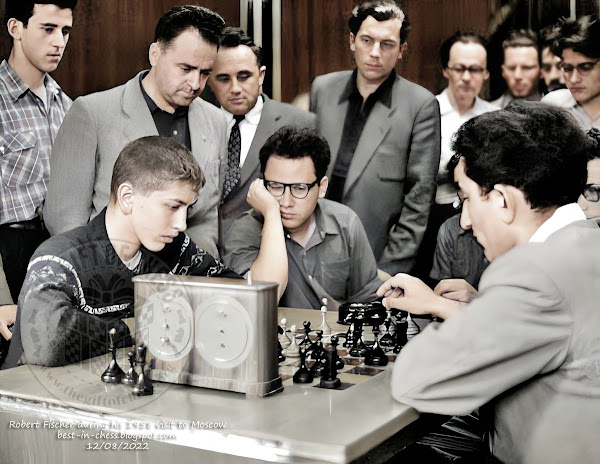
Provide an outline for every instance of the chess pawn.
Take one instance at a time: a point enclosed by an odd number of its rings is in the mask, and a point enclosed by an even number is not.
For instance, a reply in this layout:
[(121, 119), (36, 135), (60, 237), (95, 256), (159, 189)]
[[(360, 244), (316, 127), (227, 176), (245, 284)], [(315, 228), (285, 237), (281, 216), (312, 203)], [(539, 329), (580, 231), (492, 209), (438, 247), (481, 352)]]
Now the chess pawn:
[(118, 364), (116, 358), (117, 350), (114, 344), (114, 336), (117, 331), (113, 328), (108, 331), (110, 340), (109, 351), (112, 355), (111, 360), (107, 368), (101, 376), (101, 380), (106, 383), (120, 383), (122, 378), (125, 374)]
[(312, 383), (314, 378), (312, 372), (307, 368), (306, 363), (306, 351), (304, 348), (300, 348), (300, 367), (298, 371), (294, 374), (293, 379), (293, 383)]
[(134, 385), (137, 381), (138, 375), (135, 371), (135, 365), (134, 352), (130, 351), (128, 354), (129, 364), (130, 362), (130, 367), (125, 374), (121, 380), (121, 383), (128, 385)]
[(380, 331), (378, 326), (373, 327), (374, 343), (372, 347), (367, 351), (364, 361), (365, 365), (376, 366), (384, 366), (388, 364), (388, 360), (386, 355), (384, 351), (381, 347), (379, 343), (379, 337)]
[(278, 341), (278, 363), (284, 362), (286, 358), (283, 353), (283, 349), (281, 344), (279, 340)]
[(146, 358), (147, 348), (142, 344), (136, 348), (136, 357), (135, 362), (137, 367), (138, 365), (140, 371), (138, 375), (137, 381), (132, 392), (133, 395), (138, 396), (145, 396), (153, 394), (153, 387), (151, 379), (147, 375), (145, 371)]
[[(322, 324), (319, 326), (319, 330), (321, 330), (324, 335), (330, 335), (332, 331), (326, 320), (327, 308), (325, 304), (321, 307), (322, 320)], [(324, 300), (326, 301), (325, 297)]]
[(283, 349), (287, 348), (290, 345), (291, 341), (287, 333), (287, 319), (282, 317), (281, 321), (280, 326), (283, 331), (283, 333), (279, 337), (279, 341)]
[(332, 345), (335, 353), (336, 367), (338, 371), (342, 369), (344, 366), (344, 364), (339, 355), (338, 356), (337, 348), (339, 341), (338, 335), (334, 335), (330, 337), (331, 347)]
[(341, 386), (341, 380), (337, 376), (337, 367), (336, 363), (337, 353), (337, 339), (336, 343), (331, 345), (327, 348), (325, 368), (321, 375), (320, 388), (336, 389)]

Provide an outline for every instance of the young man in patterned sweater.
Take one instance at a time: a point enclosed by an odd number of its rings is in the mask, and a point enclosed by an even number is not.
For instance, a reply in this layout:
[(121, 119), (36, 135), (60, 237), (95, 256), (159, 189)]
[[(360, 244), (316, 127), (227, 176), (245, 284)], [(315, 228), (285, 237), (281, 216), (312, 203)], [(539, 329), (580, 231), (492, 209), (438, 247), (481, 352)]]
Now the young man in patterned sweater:
[[(122, 319), (133, 316), (133, 276), (148, 273), (161, 273), (229, 277), (238, 276), (209, 254), (195, 245), (185, 233), (188, 208), (197, 200), (198, 192), (204, 181), (201, 169), (192, 154), (182, 145), (168, 138), (151, 136), (136, 140), (123, 149), (114, 167), (111, 185), (111, 199), (109, 205), (87, 225), (53, 237), (38, 248), (30, 262), (24, 286), (19, 298), (17, 317), (13, 339), (4, 369), (15, 366), (18, 362), (50, 366), (66, 365), (105, 353), (108, 347), (108, 330), (115, 327), (117, 346), (131, 345), (129, 330)], [(265, 274), (256, 279), (276, 281), (282, 277)]]

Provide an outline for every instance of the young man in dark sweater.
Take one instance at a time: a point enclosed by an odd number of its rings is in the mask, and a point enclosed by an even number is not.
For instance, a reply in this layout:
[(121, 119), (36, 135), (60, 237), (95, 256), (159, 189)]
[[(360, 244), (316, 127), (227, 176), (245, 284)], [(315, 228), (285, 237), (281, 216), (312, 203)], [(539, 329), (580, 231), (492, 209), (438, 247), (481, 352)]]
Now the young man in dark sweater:
[(152, 136), (139, 139), (126, 146), (115, 163), (111, 185), (111, 199), (109, 205), (87, 225), (53, 237), (38, 247), (30, 262), (25, 282), (20, 296), (13, 340), (4, 368), (14, 367), (18, 362), (50, 366), (66, 365), (105, 353), (109, 347), (107, 331), (115, 327), (118, 346), (127, 346), (132, 343), (129, 331), (122, 319), (133, 316), (133, 276), (152, 272), (209, 276), (238, 277), (220, 262), (194, 244), (185, 233), (188, 208), (198, 199), (198, 192), (204, 181), (201, 169), (192, 154), (182, 145), (168, 138)]

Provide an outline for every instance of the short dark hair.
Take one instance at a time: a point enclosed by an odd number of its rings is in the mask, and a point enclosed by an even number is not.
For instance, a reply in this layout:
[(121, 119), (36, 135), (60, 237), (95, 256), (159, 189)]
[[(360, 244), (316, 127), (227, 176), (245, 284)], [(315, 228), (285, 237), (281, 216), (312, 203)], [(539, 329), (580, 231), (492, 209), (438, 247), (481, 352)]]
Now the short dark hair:
[(585, 187), (587, 176), (587, 160), (594, 143), (580, 128), (572, 116), (565, 110), (536, 103), (515, 100), (504, 109), (483, 114), (468, 121), (458, 130), (452, 145), (455, 155), (449, 169), (453, 170), (461, 156), (465, 161), (466, 175), (480, 186), (482, 194), (487, 194), (498, 184), (510, 185), (521, 190), (533, 209), (542, 210), (575, 202)]
[(348, 25), (352, 34), (356, 36), (364, 20), (370, 15), (379, 22), (391, 19), (401, 19), (400, 40), (401, 44), (405, 43), (410, 29), (410, 25), (406, 15), (395, 0), (368, 0), (353, 9), (352, 16), (349, 18)]
[(325, 176), (330, 160), (330, 148), (328, 143), (316, 130), (289, 125), (287, 125), (276, 131), (266, 142), (260, 150), (259, 156), (261, 167), (261, 173), (264, 175), (268, 159), (272, 156), (276, 156), (289, 159), (298, 159), (306, 157), (310, 157), (313, 162), (316, 176), (319, 181)]
[(14, 18), (23, 23), (25, 27), (27, 27), (29, 18), (33, 16), (34, 9), (36, 4), (43, 5), (55, 5), (61, 9), (70, 9), (74, 11), (78, 0), (6, 0), (4, 23), (6, 25), (9, 19)]
[(596, 149), (591, 151), (593, 152), (590, 154), (589, 160), (593, 159), (600, 158), (600, 130), (599, 130), (595, 128), (591, 128), (587, 133), (588, 136), (592, 139), (594, 144), (595, 144)]
[(550, 25), (540, 30), (539, 35), (539, 47), (541, 51), (548, 47), (552, 47), (553, 43), (558, 37), (559, 25)]
[(233, 27), (226, 27), (223, 31), (220, 41), (220, 47), (229, 48), (235, 48), (241, 45), (247, 46), (252, 50), (256, 57), (259, 69), (263, 63), (263, 53), (262, 48), (256, 45), (253, 41), (251, 37), (247, 36), (241, 28)]
[[(453, 45), (458, 42), (465, 43), (473, 43), (481, 45), (487, 51), (487, 43), (485, 39), (481, 36), (470, 32), (466, 33), (462, 33), (458, 31), (457, 32), (445, 40), (442, 44), (440, 48), (440, 58), (443, 69), (447, 68), (450, 56), (450, 50)], [(487, 65), (487, 53), (486, 55), (486, 67)]]
[(592, 58), (600, 58), (600, 24), (594, 16), (583, 16), (575, 20), (569, 19), (564, 19), (559, 23), (556, 40), (552, 43), (552, 52), (561, 58), (565, 49), (573, 49), (573, 51)]
[(197, 191), (204, 185), (204, 179), (202, 171), (198, 163), (190, 151), (183, 145), (170, 138), (157, 136), (146, 136), (130, 142), (120, 153), (113, 168), (111, 183), (111, 201), (115, 200), (119, 186), (126, 182), (130, 183), (135, 190), (144, 195), (148, 195), (154, 191), (163, 190), (170, 184), (177, 182), (189, 183), (193, 191)]
[(154, 42), (157, 42), (166, 47), (170, 45), (172, 41), (182, 33), (189, 29), (195, 29), (206, 42), (218, 46), (221, 33), (225, 23), (222, 17), (217, 13), (207, 8), (194, 5), (183, 5), (174, 7), (167, 11), (158, 21), (155, 31)]

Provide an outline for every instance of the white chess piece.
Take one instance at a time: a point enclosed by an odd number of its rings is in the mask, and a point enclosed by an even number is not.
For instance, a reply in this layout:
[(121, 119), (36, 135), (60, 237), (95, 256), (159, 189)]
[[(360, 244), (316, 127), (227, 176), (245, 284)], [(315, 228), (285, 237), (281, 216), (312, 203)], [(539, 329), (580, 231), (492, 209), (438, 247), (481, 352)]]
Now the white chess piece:
[[(333, 332), (331, 328), (328, 324), (326, 320), (327, 308), (324, 304), (321, 308), (322, 318), (322, 323), (318, 328), (318, 330), (322, 330), (323, 335), (329, 335)], [(326, 300), (325, 297), (324, 300)]]
[(281, 319), (281, 324), (280, 324), (283, 330), (283, 332), (279, 337), (279, 341), (283, 349), (290, 345), (291, 341), (287, 333), (287, 321), (286, 317)]

